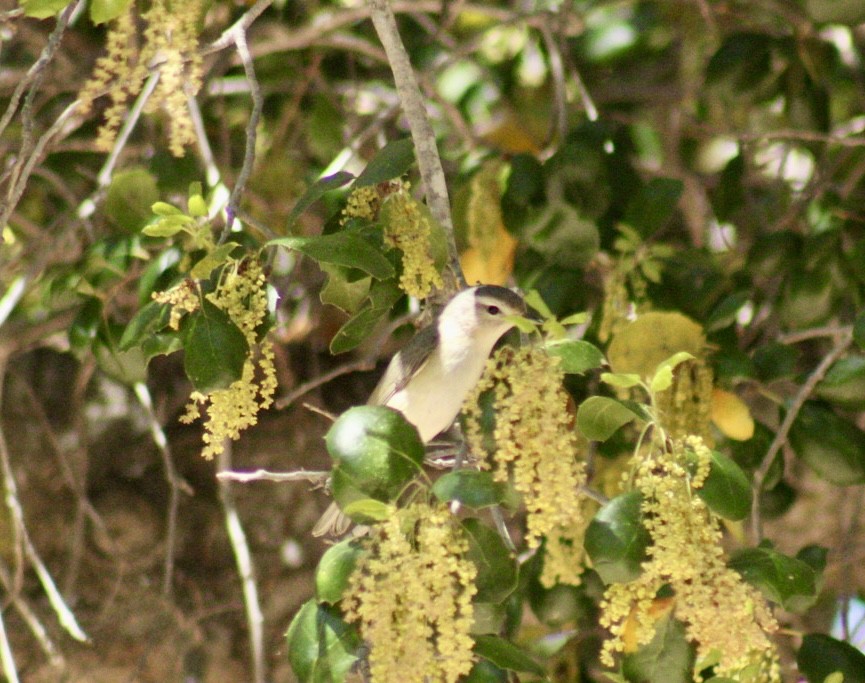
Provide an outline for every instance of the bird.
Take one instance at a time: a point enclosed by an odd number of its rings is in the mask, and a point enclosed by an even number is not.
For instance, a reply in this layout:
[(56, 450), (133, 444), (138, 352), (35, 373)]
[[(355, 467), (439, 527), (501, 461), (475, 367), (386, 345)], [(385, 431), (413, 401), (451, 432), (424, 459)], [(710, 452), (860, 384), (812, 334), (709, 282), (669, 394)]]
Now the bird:
[[(452, 297), (434, 321), (415, 335), (406, 346), (394, 355), (381, 379), (367, 400), (367, 405), (387, 406), (398, 411), (417, 429), (422, 442), (426, 445), (437, 435), (450, 427), (459, 413), (466, 397), (479, 381), (491, 353), (498, 340), (515, 325), (514, 316), (527, 316), (527, 308), (524, 299), (512, 290), (496, 285), (476, 285), (462, 290)], [(342, 533), (348, 526), (347, 520), (333, 502), (313, 529), (313, 534), (319, 536), (329, 532)]]

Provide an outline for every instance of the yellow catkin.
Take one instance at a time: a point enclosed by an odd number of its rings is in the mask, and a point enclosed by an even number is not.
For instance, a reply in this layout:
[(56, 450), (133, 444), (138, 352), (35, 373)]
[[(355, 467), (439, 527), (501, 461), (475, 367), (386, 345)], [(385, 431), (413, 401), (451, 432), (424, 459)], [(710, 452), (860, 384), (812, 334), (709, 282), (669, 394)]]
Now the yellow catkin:
[(709, 472), (710, 451), (700, 438), (692, 436), (676, 441), (671, 451), (656, 447), (638, 456), (634, 485), (643, 495), (642, 514), (652, 540), (641, 576), (628, 584), (612, 584), (607, 588), (602, 604), (601, 625), (610, 630), (611, 636), (603, 646), (601, 660), (607, 666), (614, 666), (614, 654), (648, 643), (654, 635), (656, 619), (653, 607), (658, 590), (667, 585), (675, 593), (674, 614), (685, 626), (688, 638), (696, 644), (698, 659), (706, 658), (714, 651), (720, 652), (720, 660), (715, 669), (716, 675), (753, 682), (775, 683), (780, 680), (777, 654), (768, 636), (779, 628), (761, 594), (727, 566), (721, 543), (720, 523), (694, 491), (701, 486)]
[[(250, 348), (250, 354), (243, 365), (241, 377), (226, 388), (215, 390), (207, 394), (195, 391), (191, 395), (185, 414), (180, 418), (181, 422), (190, 423), (201, 417), (202, 407), (206, 412), (203, 457), (210, 459), (224, 450), (224, 439), (237, 439), (242, 431), (257, 423), (258, 412), (271, 406), (277, 383), (272, 342), (266, 339), (258, 340), (256, 332), (267, 316), (266, 280), (260, 264), (255, 259), (231, 262), (225, 266), (217, 288), (206, 296), (208, 300), (227, 314), (231, 320), (243, 333)], [(154, 294), (154, 300), (172, 305), (169, 326), (176, 330), (183, 315), (197, 310), (200, 304), (194, 280), (189, 279), (168, 291)]]
[(582, 569), (583, 547), (582, 540), (588, 519), (579, 490), (586, 482), (586, 468), (582, 456), (583, 449), (572, 426), (572, 417), (568, 409), (569, 399), (563, 385), (564, 376), (558, 359), (537, 348), (524, 348), (517, 351), (505, 348), (492, 358), (481, 381), (464, 406), (467, 417), (467, 437), (474, 453), (484, 454), (479, 426), (481, 393), (491, 389), (495, 392), (495, 450), (491, 463), (482, 466), (492, 466), (496, 479), (504, 481), (511, 477), (515, 488), (523, 497), (527, 513), (526, 543), (534, 549), (546, 538), (546, 550), (541, 580), (547, 587), (557, 583), (579, 584)]
[(351, 577), (342, 605), (348, 621), (359, 622), (361, 634), (370, 647), (369, 668), (373, 683), (453, 683), (470, 671), (473, 661), (473, 641), (470, 635), (473, 618), (472, 598), (475, 593), (476, 566), (465, 556), (470, 546), (456, 520), (443, 504), (433, 505), (417, 502), (404, 509), (395, 509), (389, 519), (375, 526), (366, 542), (367, 548)]
[(138, 96), (151, 72), (157, 73), (159, 78), (145, 110), (154, 111), (160, 108), (166, 112), (169, 132), (169, 148), (174, 156), (183, 156), (185, 146), (195, 141), (194, 129), (186, 99), (195, 95), (202, 85), (202, 63), (198, 48), (198, 22), (202, 7), (201, 0), (187, 0), (183, 2), (170, 2), (166, 0), (152, 0), (148, 9), (140, 15), (145, 27), (140, 39), (136, 25), (136, 6), (133, 2), (127, 11), (112, 22), (107, 37), (107, 54), (98, 60), (93, 73), (79, 92), (83, 112), (89, 112), (96, 97), (107, 94), (110, 100), (96, 138), (96, 148), (105, 151), (110, 150), (132, 100)]

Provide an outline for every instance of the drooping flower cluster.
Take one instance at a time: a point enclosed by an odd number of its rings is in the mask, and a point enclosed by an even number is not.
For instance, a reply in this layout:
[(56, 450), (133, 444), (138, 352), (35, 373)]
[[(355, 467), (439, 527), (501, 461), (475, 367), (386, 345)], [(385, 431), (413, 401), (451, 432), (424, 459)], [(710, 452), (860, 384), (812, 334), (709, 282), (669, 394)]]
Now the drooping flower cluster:
[(170, 289), (160, 292), (155, 292), (152, 298), (159, 303), (171, 305), (169, 327), (173, 330), (179, 330), (181, 318), (186, 314), (196, 312), (201, 306), (201, 296), (197, 283), (190, 277)]
[[(225, 389), (219, 389), (206, 394), (196, 391), (192, 392), (186, 413), (180, 421), (190, 423), (201, 416), (201, 406), (206, 406), (207, 418), (205, 425), (203, 456), (208, 459), (222, 452), (225, 438), (238, 439), (241, 431), (257, 423), (258, 412), (271, 406), (277, 384), (272, 343), (268, 339), (258, 340), (256, 332), (267, 316), (267, 298), (265, 277), (260, 264), (254, 259), (229, 262), (225, 267), (217, 288), (205, 297), (217, 307), (224, 311), (245, 336), (251, 352), (243, 365), (241, 377)], [(176, 328), (183, 313), (196, 311), (200, 303), (197, 284), (188, 278), (170, 290), (156, 293), (152, 297), (157, 301), (172, 305), (170, 326)]]
[(419, 203), (411, 195), (408, 181), (393, 180), (376, 186), (366, 186), (354, 189), (348, 198), (341, 221), (344, 225), (351, 217), (371, 221), (378, 219), (382, 223), (385, 246), (398, 249), (402, 254), (402, 271), (399, 285), (407, 294), (419, 298), (426, 298), (432, 289), (443, 287), (442, 278), (436, 267), (431, 251), (432, 224)]
[(443, 283), (430, 251), (430, 242), (432, 227), (428, 218), (422, 211), (420, 205), (408, 192), (407, 182), (402, 192), (391, 195), (381, 208), (386, 218), (384, 222), (384, 236), (386, 245), (399, 249), (402, 253), (402, 273), (400, 279), (400, 286), (407, 294), (420, 298), (425, 298), (433, 288), (441, 288)]
[(368, 541), (368, 552), (363, 555), (351, 577), (347, 591), (343, 598), (343, 607), (348, 620), (360, 622), (361, 634), (370, 647), (369, 662), (373, 683), (453, 683), (471, 670), (473, 641), (469, 634), (473, 619), (472, 597), (475, 593), (476, 566), (466, 557), (469, 545), (455, 519), (444, 505), (413, 504), (408, 507), (396, 510), (388, 520), (375, 526)]
[[(586, 464), (579, 458), (581, 450), (568, 408), (569, 399), (562, 384), (564, 377), (558, 359), (537, 348), (526, 347), (516, 351), (505, 347), (492, 358), (483, 377), (463, 408), (467, 416), (467, 437), (475, 453), (484, 454), (479, 423), (481, 393), (493, 389), (496, 409), (495, 430), (494, 477), (505, 482), (512, 473), (514, 487), (523, 497), (527, 512), (527, 528), (526, 541), (529, 547), (537, 547), (546, 538), (546, 552), (541, 580), (547, 587), (557, 583), (579, 584), (582, 564), (584, 532), (590, 518), (586, 513), (579, 490), (586, 482)], [(482, 462), (482, 466), (491, 467), (490, 462)]]
[(709, 472), (711, 452), (697, 436), (675, 441), (672, 451), (656, 447), (638, 456), (634, 485), (643, 495), (642, 511), (651, 542), (641, 576), (627, 584), (615, 583), (608, 587), (602, 605), (601, 625), (609, 629), (613, 636), (605, 642), (601, 657), (604, 664), (613, 667), (615, 651), (632, 651), (654, 637), (659, 589), (669, 587), (674, 593), (674, 614), (685, 626), (688, 637), (697, 645), (698, 660), (720, 652), (715, 674), (736, 680), (746, 670), (750, 681), (780, 681), (777, 655), (767, 635), (778, 628), (760, 591), (744, 582), (740, 575), (726, 565), (718, 520), (694, 491), (701, 486)]
[(97, 149), (109, 151), (132, 101), (140, 93), (151, 70), (158, 72), (159, 79), (147, 105), (146, 111), (154, 111), (160, 107), (166, 112), (169, 125), (169, 143), (172, 154), (182, 157), (185, 146), (194, 142), (195, 136), (186, 98), (194, 96), (200, 88), (202, 80), (202, 65), (198, 47), (198, 23), (202, 5), (201, 0), (174, 1), (170, 0), (152, 0), (148, 9), (139, 15), (146, 25), (141, 42), (137, 32), (135, 2), (131, 3), (128, 10), (114, 20), (107, 39), (107, 54), (98, 60), (92, 75), (81, 90), (80, 97), (83, 113), (89, 111), (95, 98), (107, 93), (111, 99), (97, 137)]

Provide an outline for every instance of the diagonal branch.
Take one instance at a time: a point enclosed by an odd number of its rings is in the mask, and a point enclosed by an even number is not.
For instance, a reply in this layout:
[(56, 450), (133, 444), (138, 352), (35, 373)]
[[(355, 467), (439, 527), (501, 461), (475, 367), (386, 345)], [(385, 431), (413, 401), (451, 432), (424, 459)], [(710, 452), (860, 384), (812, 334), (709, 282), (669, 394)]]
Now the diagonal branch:
[(444, 229), (448, 238), (449, 265), (455, 282), (446, 283), (446, 289), (454, 290), (465, 286), (465, 280), (459, 263), (446, 181), (437, 147), (435, 135), (428, 117), (425, 104), (407, 52), (400, 37), (393, 10), (388, 0), (370, 0), (371, 19), (387, 55), (401, 103), (409, 125), (428, 206), (433, 217)]

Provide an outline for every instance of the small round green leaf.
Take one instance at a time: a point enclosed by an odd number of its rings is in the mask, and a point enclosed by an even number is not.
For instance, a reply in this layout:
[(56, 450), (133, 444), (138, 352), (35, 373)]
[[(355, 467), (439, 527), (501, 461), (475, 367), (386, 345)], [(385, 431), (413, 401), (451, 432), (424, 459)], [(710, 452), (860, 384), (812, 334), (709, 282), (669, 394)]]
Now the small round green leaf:
[(717, 451), (712, 451), (711, 469), (702, 487), (697, 489), (697, 493), (713, 512), (726, 519), (737, 521), (743, 519), (750, 513), (752, 501), (752, 491), (748, 477), (734, 461), (724, 454)]
[(243, 368), (249, 353), (249, 348), (245, 335), (231, 320), (226, 313), (205, 299), (200, 310), (190, 315), (188, 323), (184, 328), (184, 344), (185, 352), (184, 369), (195, 389), (203, 393), (226, 388), (241, 377)]
[(605, 360), (603, 353), (595, 346), (588, 342), (580, 340), (565, 340), (552, 341), (546, 345), (546, 351), (551, 355), (561, 357), (561, 367), (564, 372), (570, 374), (580, 374), (599, 367), (604, 364)]
[(811, 566), (802, 560), (790, 557), (765, 546), (740, 550), (729, 562), (729, 566), (741, 574), (746, 581), (757, 588), (770, 600), (779, 604), (785, 609), (796, 612), (801, 612), (813, 605), (817, 597), (817, 574)]
[(584, 546), (592, 561), (594, 568), (605, 583), (624, 583), (636, 579), (641, 573), (641, 566), (646, 558), (646, 550), (651, 538), (642, 523), (641, 505), (642, 496), (637, 490), (616, 496), (599, 510), (587, 528), (584, 541)]
[(312, 599), (302, 605), (289, 626), (286, 636), (289, 663), (295, 675), (300, 683), (316, 683), (345, 681), (350, 670), (357, 660), (357, 651), (361, 644), (361, 640), (355, 629), (346, 623), (335, 608), (316, 604), (316, 600)]
[(544, 668), (529, 655), (511, 642), (495, 635), (481, 635), (475, 637), (475, 643), (474, 652), (480, 657), (505, 670), (531, 673), (537, 676), (544, 677), (546, 673)]
[(601, 396), (594, 396), (589, 398), (580, 405), (577, 414), (577, 424), (581, 432), (590, 440), (605, 441), (621, 427), (636, 418), (637, 414), (618, 400)]
[(448, 502), (455, 500), (468, 507), (475, 509), (480, 509), (502, 503), (507, 493), (507, 483), (495, 481), (491, 472), (465, 469), (460, 469), (448, 473), (439, 478), (432, 487), (433, 494), (441, 501)]
[(865, 432), (824, 406), (809, 401), (803, 405), (790, 430), (789, 439), (795, 453), (822, 478), (836, 485), (845, 486), (865, 483)]
[(668, 614), (657, 623), (654, 637), (649, 643), (639, 648), (636, 652), (625, 657), (623, 664), (623, 671), (627, 680), (636, 681), (647, 681), (669, 683), (689, 683), (693, 680), (692, 670), (695, 657), (694, 649), (688, 641), (683, 624)]
[(320, 559), (315, 572), (315, 589), (316, 599), (320, 602), (332, 604), (340, 601), (348, 583), (349, 579), (355, 568), (358, 560), (365, 550), (357, 539), (347, 539), (329, 548)]
[(380, 150), (376, 154), (354, 182), (353, 186), (357, 188), (376, 184), (402, 176), (409, 168), (415, 160), (413, 143), (410, 137), (389, 142)]
[(824, 683), (828, 676), (836, 672), (843, 673), (843, 683), (865, 683), (865, 654), (848, 643), (833, 638), (825, 634), (813, 633), (805, 636), (797, 656), (797, 666), (810, 683)]
[(858, 410), (865, 408), (865, 355), (856, 354), (838, 360), (829, 370), (823, 379), (815, 389), (815, 395), (847, 409)]
[(507, 671), (496, 666), (488, 660), (480, 659), (473, 666), (469, 674), (460, 679), (461, 683), (508, 683), (509, 679)]
[(359, 491), (374, 499), (385, 502), (393, 500), (413, 477), (417, 475), (424, 456), (424, 448), (415, 426), (409, 423), (398, 411), (382, 406), (358, 406), (343, 413), (332, 426), (325, 437), (327, 449), (341, 473)]
[(477, 588), (476, 601), (498, 603), (506, 599), (516, 587), (518, 574), (516, 561), (499, 534), (475, 518), (462, 520), (462, 526), (469, 540), (469, 549), (467, 556), (475, 565), (477, 569), (475, 584)]

